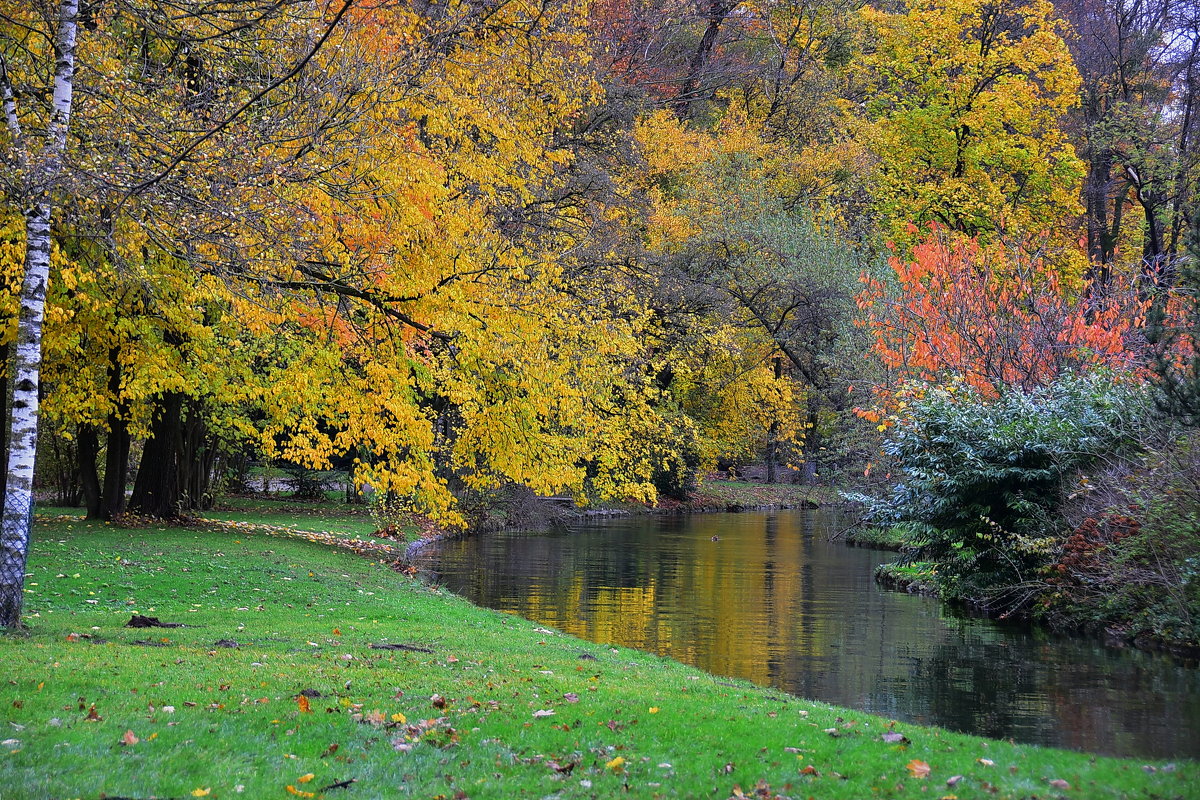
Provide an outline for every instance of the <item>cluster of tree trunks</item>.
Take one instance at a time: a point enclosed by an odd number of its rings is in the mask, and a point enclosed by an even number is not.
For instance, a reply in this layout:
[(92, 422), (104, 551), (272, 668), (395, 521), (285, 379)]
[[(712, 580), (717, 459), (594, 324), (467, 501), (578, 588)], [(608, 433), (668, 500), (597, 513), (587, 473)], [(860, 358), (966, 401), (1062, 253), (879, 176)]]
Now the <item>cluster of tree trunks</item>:
[[(95, 427), (85, 426), (79, 432), (79, 458), (80, 478), (89, 519), (108, 519), (127, 510), (135, 514), (163, 518), (174, 518), (186, 512), (210, 506), (217, 451), (202, 415), (199, 402), (179, 392), (165, 392), (156, 398), (151, 433), (144, 446), (132, 493), (127, 502), (125, 493), (131, 440), (127, 423), (120, 409), (109, 417), (103, 482), (98, 478), (99, 432)], [(119, 380), (119, 372), (114, 372), (114, 380)]]

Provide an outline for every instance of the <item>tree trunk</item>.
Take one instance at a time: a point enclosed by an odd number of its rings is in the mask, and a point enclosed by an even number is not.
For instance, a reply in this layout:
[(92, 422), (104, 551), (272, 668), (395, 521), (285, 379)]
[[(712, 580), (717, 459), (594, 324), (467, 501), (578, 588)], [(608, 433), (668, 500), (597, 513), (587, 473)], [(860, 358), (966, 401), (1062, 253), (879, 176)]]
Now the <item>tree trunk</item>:
[[(773, 420), (769, 426), (768, 437), (766, 473), (766, 483), (773, 484), (777, 482), (777, 472), (779, 441), (779, 420)], [(773, 360), (773, 368), (775, 381), (781, 380), (783, 375), (782, 362), (782, 357), (776, 355)]]
[(1091, 283), (1090, 291), (1099, 296), (1106, 295), (1111, 276), (1109, 265), (1113, 258), (1115, 241), (1110, 237), (1108, 214), (1109, 195), (1111, 190), (1113, 158), (1111, 152), (1106, 150), (1089, 158), (1085, 187), (1088, 251), (1090, 264), (1088, 277)]
[(182, 442), (182, 409), (184, 397), (181, 393), (171, 392), (159, 396), (150, 436), (145, 445), (129, 506), (131, 512), (148, 516), (169, 519), (179, 516), (180, 486), (178, 459)]
[(131, 439), (128, 429), (128, 405), (121, 397), (121, 385), (122, 371), (119, 348), (111, 348), (109, 356), (108, 387), (110, 394), (115, 400), (115, 408), (108, 418), (108, 432), (101, 514), (104, 520), (110, 520), (125, 510), (125, 488), (128, 472), (128, 462)]
[[(9, 361), (11, 349), (9, 344), (0, 344), (0, 420), (4, 420), (0, 427), (0, 455), (3, 459), (3, 463), (7, 464), (8, 454), (7, 442), (9, 430), (8, 404), (10, 391), (10, 384), (8, 377), (11, 373), (11, 365)], [(4, 497), (7, 472), (0, 472), (0, 498)]]
[[(61, 0), (58, 24), (51, 114), (42, 153), (38, 153), (39, 163), (30, 163), (28, 150), (16, 154), (31, 170), (22, 187), (30, 191), (22, 206), (26, 209), (26, 252), (13, 371), (13, 394), (4, 505), (0, 525), (0, 626), (18, 627), (23, 603), (25, 568), (33, 511), (33, 482), (38, 430), (38, 390), (42, 352), (42, 326), (50, 268), (52, 200), (51, 189), (59, 178), (72, 106), (78, 0)], [(6, 79), (2, 88), (4, 117), (16, 149), (22, 147), (20, 123), (13, 92)]]
[(709, 0), (708, 8), (704, 15), (707, 22), (705, 30), (697, 47), (690, 61), (687, 74), (679, 93), (674, 102), (676, 114), (682, 119), (689, 118), (701, 87), (702, 80), (722, 25), (734, 8), (739, 4), (740, 0)]
[(768, 440), (766, 456), (766, 476), (765, 480), (767, 484), (773, 484), (777, 482), (778, 442), (778, 434), (779, 424), (776, 419), (770, 423), (768, 434)]
[(50, 266), (50, 197), (42, 195), (27, 221), (27, 253), (13, 369), (14, 379), (3, 517), (0, 529), (0, 626), (14, 627), (19, 625), (23, 601), (25, 568), (33, 511), (33, 481), (38, 429), (38, 389), (41, 355), (41, 338), (46, 292)]
[(128, 461), (131, 442), (131, 437), (124, 419), (110, 417), (110, 430), (108, 435), (102, 501), (101, 517), (106, 520), (111, 520), (125, 510), (126, 499), (125, 490), (128, 473)]
[(79, 481), (86, 510), (86, 520), (102, 520), (102, 501), (101, 488), (96, 466), (99, 449), (99, 438), (96, 428), (89, 424), (84, 424), (80, 426), (77, 438), (77, 457)]
[(802, 473), (804, 483), (811, 485), (816, 483), (817, 475), (817, 462), (821, 444), (820, 436), (817, 427), (819, 419), (819, 402), (815, 396), (811, 396), (808, 402), (807, 426), (803, 446), (803, 461)]
[(210, 508), (212, 500), (211, 491), (213, 471), (217, 450), (210, 439), (208, 427), (203, 418), (199, 401), (192, 399), (187, 404), (186, 419), (181, 421), (181, 449), (178, 455), (181, 494), (178, 505), (181, 510), (193, 510)]

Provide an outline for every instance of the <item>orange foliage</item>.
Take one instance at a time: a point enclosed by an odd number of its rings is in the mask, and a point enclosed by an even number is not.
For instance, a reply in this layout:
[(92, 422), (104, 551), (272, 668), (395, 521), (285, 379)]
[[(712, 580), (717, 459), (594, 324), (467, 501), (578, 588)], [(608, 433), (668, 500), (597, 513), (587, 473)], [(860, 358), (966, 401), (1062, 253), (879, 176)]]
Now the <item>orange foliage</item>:
[(951, 373), (990, 396), (1007, 387), (1034, 388), (1063, 373), (1097, 367), (1127, 370), (1136, 364), (1135, 341), (1147, 309), (1131, 288), (1114, 286), (1102, 297), (1090, 296), (1088, 291), (1073, 292), (1066, 288), (1047, 257), (1045, 241), (1028, 238), (1020, 242), (983, 244), (936, 227), (913, 249), (911, 260), (895, 256), (888, 260), (898, 283), (893, 289), (884, 281), (866, 276), (858, 304), (875, 339), (875, 349), (897, 379), (936, 380)]

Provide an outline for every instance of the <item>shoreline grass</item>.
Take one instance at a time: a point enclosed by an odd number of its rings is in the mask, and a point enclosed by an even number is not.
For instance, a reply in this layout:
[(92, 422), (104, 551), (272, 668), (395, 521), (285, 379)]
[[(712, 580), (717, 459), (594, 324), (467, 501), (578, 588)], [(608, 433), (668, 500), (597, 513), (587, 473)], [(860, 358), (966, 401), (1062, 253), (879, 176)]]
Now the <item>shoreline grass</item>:
[[(719, 677), (650, 654), (584, 642), (522, 619), (472, 606), (461, 598), (406, 578), (384, 565), (311, 540), (263, 535), (254, 529), (122, 528), (61, 518), (38, 524), (29, 566), (28, 631), (0, 636), (6, 736), (0, 755), (0, 800), (35, 798), (163, 797), (496, 798), (716, 797), (923, 798), (1200, 798), (1198, 765), (1114, 759), (993, 741), (891, 721)], [(123, 628), (135, 612), (187, 627)]]

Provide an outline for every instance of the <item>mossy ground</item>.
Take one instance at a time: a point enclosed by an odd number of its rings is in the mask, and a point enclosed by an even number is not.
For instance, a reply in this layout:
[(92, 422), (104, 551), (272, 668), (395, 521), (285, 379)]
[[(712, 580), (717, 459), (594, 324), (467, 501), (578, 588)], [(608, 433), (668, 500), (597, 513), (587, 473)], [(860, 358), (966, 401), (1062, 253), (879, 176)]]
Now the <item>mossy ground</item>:
[(905, 529), (897, 527), (880, 527), (864, 525), (853, 529), (845, 537), (845, 542), (858, 546), (897, 551), (910, 544), (911, 537)]
[[(30, 562), (27, 631), (0, 637), (0, 675), (6, 731), (0, 755), (0, 800), (57, 798), (324, 797), (337, 798), (446, 797), (492, 798), (731, 797), (739, 791), (797, 798), (1198, 798), (1200, 771), (1194, 763), (1150, 764), (998, 742), (903, 724), (716, 677), (653, 655), (583, 642), (524, 620), (483, 609), (303, 532), (258, 529), (118, 528), (62, 519), (38, 525)], [(186, 627), (132, 629), (123, 626), (134, 612)], [(303, 525), (309, 517), (280, 512), (273, 522)]]

